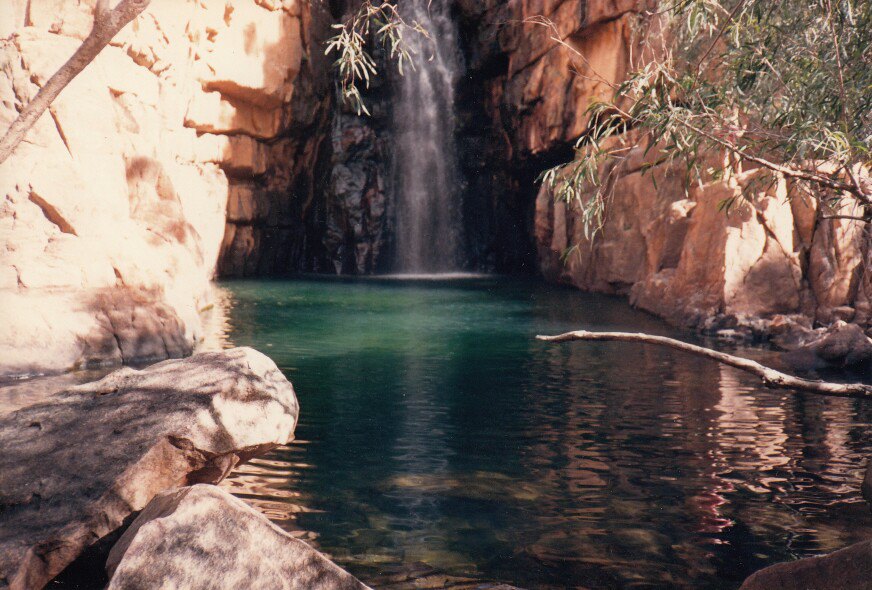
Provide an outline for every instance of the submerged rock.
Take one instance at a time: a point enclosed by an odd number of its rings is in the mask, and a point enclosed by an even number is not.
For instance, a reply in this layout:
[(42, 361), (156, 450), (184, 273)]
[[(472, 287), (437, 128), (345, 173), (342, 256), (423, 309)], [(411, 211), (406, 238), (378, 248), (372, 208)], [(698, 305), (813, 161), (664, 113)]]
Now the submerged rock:
[(161, 493), (152, 500), (112, 549), (107, 564), (110, 582), (107, 590), (137, 590), (143, 588), (183, 588), (191, 590), (238, 588), (279, 590), (363, 590), (367, 587), (307, 544), (283, 531), (258, 512), (230, 494), (214, 486), (197, 485)]
[(809, 590), (867, 590), (872, 582), (872, 540), (855, 544), (825, 556), (802, 559), (797, 561), (778, 564), (760, 570), (746, 580), (739, 590)]
[(292, 439), (299, 409), (293, 388), (269, 358), (247, 347), (198, 355), (183, 360), (165, 361), (141, 371), (124, 368), (99, 381), (69, 388), (51, 395), (45, 401), (0, 418), (0, 574), (0, 588), (41, 588), (92, 544), (119, 528), (127, 517), (146, 506), (157, 493), (176, 486), (220, 482), (236, 464)]

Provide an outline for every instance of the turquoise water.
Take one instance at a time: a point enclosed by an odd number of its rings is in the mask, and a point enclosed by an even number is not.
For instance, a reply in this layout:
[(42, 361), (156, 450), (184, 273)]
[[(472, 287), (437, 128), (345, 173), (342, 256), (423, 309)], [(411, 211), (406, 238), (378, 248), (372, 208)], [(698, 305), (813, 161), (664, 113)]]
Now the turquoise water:
[[(736, 587), (750, 573), (770, 563), (835, 549), (872, 535), (872, 516), (858, 494), (862, 467), (872, 454), (872, 403), (764, 390), (751, 376), (670, 350), (615, 343), (542, 344), (533, 336), (581, 328), (643, 331), (692, 338), (647, 315), (630, 309), (623, 300), (507, 279), (469, 278), (447, 281), (357, 280), (244, 281), (224, 283), (228, 312), (223, 328), (224, 345), (251, 345), (269, 354), (294, 384), (302, 407), (296, 442), (240, 468), (225, 485), (266, 512), (277, 524), (316, 545), (365, 581), (376, 584), (427, 571), (536, 588)], [(738, 353), (777, 363), (772, 352), (739, 348)]]

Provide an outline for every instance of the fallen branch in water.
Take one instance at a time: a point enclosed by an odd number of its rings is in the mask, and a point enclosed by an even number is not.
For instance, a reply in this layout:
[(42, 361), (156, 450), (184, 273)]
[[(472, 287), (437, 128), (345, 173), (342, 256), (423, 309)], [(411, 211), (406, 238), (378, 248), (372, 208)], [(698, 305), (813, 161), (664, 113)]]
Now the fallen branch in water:
[(660, 345), (704, 357), (756, 375), (761, 378), (767, 387), (781, 389), (792, 389), (832, 396), (872, 399), (872, 385), (857, 383), (845, 384), (810, 380), (792, 376), (772, 369), (752, 360), (739, 357), (666, 337), (639, 333), (574, 331), (554, 336), (536, 336), (538, 340), (549, 342), (563, 342), (579, 340), (588, 341), (608, 341), (637, 342)]

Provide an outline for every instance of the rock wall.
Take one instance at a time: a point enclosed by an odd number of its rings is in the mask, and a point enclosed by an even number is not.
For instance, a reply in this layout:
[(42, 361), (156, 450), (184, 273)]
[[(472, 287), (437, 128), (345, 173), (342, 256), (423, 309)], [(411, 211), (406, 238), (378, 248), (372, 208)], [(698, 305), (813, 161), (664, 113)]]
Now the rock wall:
[[(639, 15), (655, 3), (641, 0), (531, 0), (475, 2), (456, 2), (469, 41), (466, 50), (471, 76), (480, 80), (479, 100), (489, 121), (483, 134), (487, 146), (481, 168), (504, 171), (494, 185), (506, 193), (519, 192), (536, 208), (526, 210), (526, 230), (536, 241), (531, 245), (536, 266), (546, 278), (575, 285), (581, 289), (629, 295), (632, 304), (683, 324), (716, 330), (744, 326), (756, 336), (768, 333), (769, 321), (777, 315), (798, 314), (825, 325), (839, 318), (869, 327), (872, 316), (872, 235), (860, 224), (847, 220), (821, 220), (811, 199), (798, 197), (788, 202), (784, 183), (742, 202), (727, 215), (718, 210), (718, 202), (741, 193), (757, 174), (751, 169), (734, 179), (686, 191), (681, 170), (659, 165), (643, 174), (642, 149), (616, 180), (614, 200), (608, 205), (604, 227), (592, 242), (585, 238), (577, 207), (555, 202), (547, 191), (534, 188), (534, 176), (549, 166), (572, 159), (571, 145), (588, 124), (584, 113), (591, 100), (611, 93), (608, 83), (622, 80), (633, 63), (643, 60), (657, 43), (640, 43), (633, 27), (647, 27), (647, 40), (657, 40), (657, 20), (640, 21)], [(544, 16), (555, 24), (549, 28), (530, 21)], [(571, 246), (578, 246), (564, 263), (564, 254)]]
[(340, 274), (366, 274), (385, 271), (390, 246), (385, 186), (390, 157), (387, 119), (389, 115), (390, 88), (383, 53), (377, 49), (373, 52), (382, 72), (362, 93), (372, 115), (360, 116), (338, 99), (333, 66), (334, 56), (324, 56), (325, 41), (336, 33), (332, 26), (360, 6), (357, 0), (306, 3), (302, 18), (302, 40), (305, 54), (289, 109), (292, 115), (282, 132), (279, 149), (274, 157), (276, 164), (260, 181), (241, 185), (239, 195), (231, 191), (226, 238), (219, 266), (220, 276), (276, 275), (305, 272)]
[[(155, 0), (63, 93), (0, 170), (0, 360), (0, 375), (62, 370), (80, 366), (144, 361), (188, 354), (202, 337), (200, 312), (211, 304), (211, 277), (265, 275), (299, 271), (362, 273), (385, 271), (392, 247), (387, 179), (390, 162), (390, 73), (366, 96), (375, 116), (363, 119), (338, 106), (323, 42), (332, 32), (330, 25), (355, 6), (355, 2), (308, 3), (300, 0)], [(823, 323), (845, 318), (868, 326), (872, 312), (872, 237), (850, 220), (821, 221), (808, 200), (784, 201), (784, 186), (762, 193), (724, 217), (714, 204), (736, 193), (755, 173), (686, 193), (677, 171), (661, 167), (643, 176), (640, 162), (620, 175), (603, 230), (593, 243), (584, 240), (576, 211), (537, 192), (536, 177), (543, 169), (571, 158), (573, 141), (586, 126), (584, 111), (592, 98), (604, 95), (648, 49), (631, 41), (639, 16), (654, 0), (454, 0), (466, 72), (457, 87), (459, 157), (465, 182), (461, 188), (468, 268), (534, 272), (590, 290), (627, 294), (635, 305), (684, 323), (715, 328), (798, 313)], [(6, 126), (89, 32), (95, 0), (11, 0), (0, 4), (0, 129)], [(560, 255), (574, 243), (578, 251), (565, 265)], [(543, 16), (552, 20), (553, 29), (530, 22)]]
[[(291, 119), (290, 105), (303, 51), (301, 24), (308, 10), (298, 0), (153, 0), (147, 11), (125, 28), (85, 71), (68, 86), (0, 170), (0, 325), (0, 375), (50, 371), (97, 364), (144, 361), (188, 354), (201, 337), (199, 312), (210, 304), (209, 284), (219, 259), (242, 258), (258, 238), (262, 213), (259, 195), (271, 188), (267, 179), (288, 177), (280, 172), (289, 167), (283, 133)], [(73, 52), (91, 28), (94, 0), (13, 0), (0, 6), (0, 128), (5, 129), (41, 86)]]

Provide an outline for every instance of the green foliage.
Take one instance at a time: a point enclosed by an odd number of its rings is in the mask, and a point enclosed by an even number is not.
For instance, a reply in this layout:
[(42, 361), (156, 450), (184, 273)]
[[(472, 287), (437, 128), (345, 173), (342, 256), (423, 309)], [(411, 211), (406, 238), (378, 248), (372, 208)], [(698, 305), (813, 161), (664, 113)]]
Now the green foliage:
[[(576, 160), (546, 171), (540, 178), (558, 198), (578, 205), (588, 237), (602, 228), (603, 216), (615, 179), (628, 160), (635, 141), (648, 146), (659, 158), (657, 163), (683, 161), (689, 183), (703, 183), (725, 178), (751, 166), (761, 170), (758, 182), (775, 182), (777, 177), (788, 178), (790, 187), (820, 200), (824, 211), (833, 211), (848, 198), (860, 206), (853, 215), (867, 222), (872, 221), (872, 182), (869, 177), (872, 135), (872, 4), (867, 0), (673, 0), (643, 20), (663, 19), (671, 47), (648, 59), (620, 85), (614, 85), (614, 99), (592, 103), (588, 110), (591, 124), (576, 144)], [(726, 212), (734, 204), (731, 200), (720, 205)], [(633, 138), (623, 132), (634, 129)]]
[(378, 75), (377, 64), (367, 48), (370, 38), (387, 51), (389, 60), (396, 63), (401, 76), (406, 66), (414, 68), (413, 54), (415, 50), (408, 42), (408, 35), (420, 35), (429, 39), (429, 33), (416, 21), (408, 22), (403, 19), (395, 5), (388, 2), (376, 2), (366, 0), (346, 23), (332, 25), (337, 31), (336, 35), (328, 39), (325, 54), (337, 53), (337, 58), (334, 64), (338, 71), (341, 96), (358, 114), (370, 114), (363, 100), (360, 87), (368, 88), (371, 78)]

